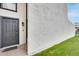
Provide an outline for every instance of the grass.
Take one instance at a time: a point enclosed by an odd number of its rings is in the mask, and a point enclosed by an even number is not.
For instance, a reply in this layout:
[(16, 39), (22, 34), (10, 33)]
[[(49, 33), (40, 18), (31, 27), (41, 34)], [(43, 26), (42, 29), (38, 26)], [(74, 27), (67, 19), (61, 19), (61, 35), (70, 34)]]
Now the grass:
[(79, 36), (75, 36), (71, 38), (60, 43), (47, 49), (36, 54), (33, 56), (79, 56)]

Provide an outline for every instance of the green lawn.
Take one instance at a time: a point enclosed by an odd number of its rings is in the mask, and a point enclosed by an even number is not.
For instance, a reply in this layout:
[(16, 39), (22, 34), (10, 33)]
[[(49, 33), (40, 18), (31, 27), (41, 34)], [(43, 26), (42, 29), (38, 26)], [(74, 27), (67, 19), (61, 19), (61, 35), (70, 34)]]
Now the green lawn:
[(45, 50), (40, 52), (40, 53), (35, 54), (35, 56), (79, 56), (79, 36), (76, 36), (71, 38), (67, 40), (66, 39), (63, 43), (62, 41), (61, 43), (51, 47)]

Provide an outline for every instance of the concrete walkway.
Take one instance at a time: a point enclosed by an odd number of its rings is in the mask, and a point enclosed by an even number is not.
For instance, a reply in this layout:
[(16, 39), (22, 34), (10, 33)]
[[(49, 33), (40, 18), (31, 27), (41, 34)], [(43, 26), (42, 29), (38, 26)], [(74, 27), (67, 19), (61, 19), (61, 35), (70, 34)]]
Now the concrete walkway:
[(25, 45), (23, 45), (21, 46), (16, 49), (15, 49), (8, 51), (4, 52), (0, 51), (0, 56), (26, 56), (26, 49)]

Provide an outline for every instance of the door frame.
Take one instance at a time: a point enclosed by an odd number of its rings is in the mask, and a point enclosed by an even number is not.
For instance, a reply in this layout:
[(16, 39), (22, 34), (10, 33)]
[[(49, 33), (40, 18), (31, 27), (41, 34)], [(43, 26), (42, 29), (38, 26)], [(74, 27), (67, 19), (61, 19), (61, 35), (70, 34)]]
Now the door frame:
[(28, 3), (26, 3), (26, 53), (28, 56)]

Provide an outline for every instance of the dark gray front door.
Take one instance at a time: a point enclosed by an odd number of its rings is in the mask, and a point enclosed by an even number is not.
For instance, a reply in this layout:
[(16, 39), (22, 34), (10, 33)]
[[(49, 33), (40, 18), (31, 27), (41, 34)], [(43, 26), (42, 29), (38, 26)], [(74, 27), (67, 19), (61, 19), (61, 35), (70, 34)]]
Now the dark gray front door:
[(3, 18), (2, 23), (2, 47), (4, 47), (12, 45), (19, 44), (19, 21), (17, 19), (13, 19), (9, 18), (11, 19), (7, 18)]

